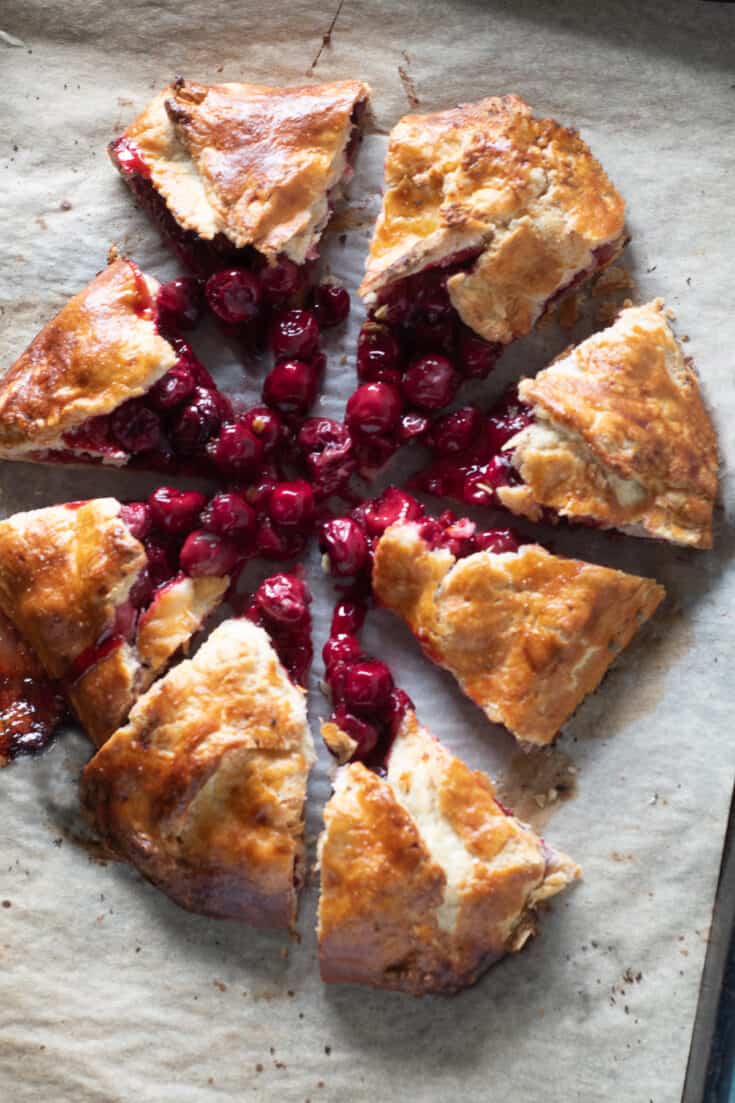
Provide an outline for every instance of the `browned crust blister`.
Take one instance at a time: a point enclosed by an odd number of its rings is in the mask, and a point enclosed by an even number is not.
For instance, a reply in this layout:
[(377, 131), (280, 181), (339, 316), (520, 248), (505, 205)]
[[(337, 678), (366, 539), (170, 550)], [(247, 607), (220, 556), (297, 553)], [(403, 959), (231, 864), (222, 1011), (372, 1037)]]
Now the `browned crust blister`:
[(492, 782), (448, 753), (409, 712), (392, 748), (387, 777), (381, 778), (357, 762), (338, 770), (335, 792), (325, 808), (325, 828), (320, 843), (321, 890), (318, 927), (321, 975), (326, 982), (359, 983), (420, 994), (455, 991), (474, 982), (486, 967), (506, 953), (519, 949), (535, 929), (535, 906), (564, 888), (581, 873), (571, 860), (548, 849), (532, 831), (504, 812), (495, 800)]
[(537, 545), (526, 545), (514, 554), (476, 553), (458, 561), (448, 550), (430, 550), (414, 523), (389, 527), (377, 545), (372, 581), (377, 599), (407, 622), (430, 658), (453, 673), (464, 692), (496, 722), (504, 724), (521, 742), (550, 743), (587, 694), (597, 687), (611, 663), (662, 601), (666, 592), (655, 581), (571, 559), (553, 556)]
[(246, 619), (228, 621), (215, 630), (193, 659), (181, 663), (154, 685), (136, 704), (127, 725), (113, 735), (85, 768), (82, 783), (82, 801), (106, 844), (181, 905), (212, 916), (241, 919), (258, 926), (289, 927), (295, 918), (298, 885), (303, 874), (303, 808), (313, 752), (302, 690), (291, 683), (263, 630)]
[[(64, 447), (63, 436), (89, 418), (107, 414), (127, 400), (145, 392), (176, 363), (177, 355), (170, 343), (158, 334), (151, 311), (142, 309), (142, 296), (148, 305), (157, 286), (154, 281), (142, 285), (143, 278), (128, 260), (115, 261), (63, 307), (56, 317), (46, 325), (0, 381), (0, 458), (22, 458), (23, 454)], [(124, 462), (126, 456), (120, 455), (115, 462)]]
[(713, 508), (718, 486), (717, 438), (700, 393), (698, 380), (667, 322), (661, 300), (623, 310), (614, 325), (588, 339), (533, 378), (521, 381), (519, 397), (533, 407), (537, 425), (509, 441), (507, 447), (524, 484), (498, 489), (499, 498), (509, 510), (539, 520), (543, 509), (551, 509), (561, 516), (594, 521), (602, 525), (699, 548), (711, 548)]
[(577, 133), (549, 119), (537, 119), (517, 95), (489, 98), (431, 115), (406, 115), (392, 131), (385, 167), (385, 193), (360, 291), (368, 306), (375, 306), (381, 290), (397, 280), (472, 248), (480, 252), (471, 269), (454, 274), (447, 282), (450, 297), (463, 321), (489, 341), (506, 343), (529, 331), (552, 296), (582, 273), (600, 264), (593, 251), (605, 247), (608, 264), (625, 245), (623, 200)]

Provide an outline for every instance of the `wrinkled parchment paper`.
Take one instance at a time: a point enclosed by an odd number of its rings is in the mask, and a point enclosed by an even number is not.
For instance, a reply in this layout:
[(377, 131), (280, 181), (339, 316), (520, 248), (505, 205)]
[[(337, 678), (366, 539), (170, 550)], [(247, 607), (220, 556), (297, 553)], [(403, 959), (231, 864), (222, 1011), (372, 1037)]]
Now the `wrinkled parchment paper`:
[[(505, 779), (504, 790), (585, 868), (584, 882), (555, 902), (537, 940), (456, 999), (407, 997), (320, 984), (313, 930), (317, 879), (302, 898), (299, 942), (185, 914), (124, 865), (102, 860), (79, 820), (76, 778), (90, 751), (82, 736), (69, 732), (41, 759), (22, 761), (0, 774), (0, 1099), (37, 1103), (208, 1103), (217, 1099), (350, 1100), (626, 1101), (668, 1103), (681, 1097), (733, 780), (732, 658), (735, 581), (728, 567), (733, 551), (732, 427), (735, 420), (732, 343), (733, 5), (710, 3), (385, 3), (345, 0), (315, 67), (311, 68), (337, 5), (177, 0), (156, 6), (137, 0), (5, 0), (0, 12), (1, 115), (0, 364), (9, 364), (43, 323), (102, 266), (112, 241), (161, 278), (173, 277), (177, 268), (107, 162), (104, 145), (171, 76), (285, 83), (350, 76), (366, 78), (374, 88), (376, 131), (365, 142), (349, 206), (326, 239), (324, 266), (355, 289), (377, 205), (386, 132), (416, 99), (425, 110), (488, 94), (518, 91), (537, 109), (578, 126), (628, 200), (633, 243), (625, 256), (640, 301), (662, 294), (675, 309), (722, 437), (724, 480), (714, 553), (688, 552), (585, 531), (545, 532), (555, 549), (657, 577), (670, 591), (666, 604), (568, 726), (556, 749), (530, 767), (518, 761), (511, 738), (489, 725), (446, 676), (423, 661), (407, 631), (386, 615), (375, 616), (364, 639), (395, 666), (423, 717), (452, 750)], [(147, 476), (5, 464), (0, 467), (2, 513), (94, 494), (145, 493), (156, 481)], [(565, 345), (590, 333), (600, 301), (590, 300), (587, 316), (570, 332), (553, 325), (515, 347), (477, 393), (488, 402), (521, 372), (534, 372)], [(341, 360), (361, 320), (355, 305), (350, 331), (333, 339), (322, 411), (338, 415), (354, 382), (352, 359)], [(252, 397), (260, 387), (259, 371), (244, 374), (225, 345), (205, 333), (196, 345), (221, 382)], [(324, 753), (311, 783), (307, 833), (314, 841), (329, 788)], [(331, 593), (312, 555), (317, 648), (326, 635)], [(311, 697), (313, 725), (326, 711), (316, 662)], [(569, 799), (547, 802), (548, 790), (562, 787)], [(417, 462), (404, 457), (393, 476)]]

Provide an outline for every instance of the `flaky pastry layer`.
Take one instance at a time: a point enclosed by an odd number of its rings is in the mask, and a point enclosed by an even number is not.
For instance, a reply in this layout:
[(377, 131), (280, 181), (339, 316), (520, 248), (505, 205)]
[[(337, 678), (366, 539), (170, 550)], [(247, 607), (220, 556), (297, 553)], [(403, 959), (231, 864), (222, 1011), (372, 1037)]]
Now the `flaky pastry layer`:
[(515, 553), (478, 552), (457, 560), (448, 549), (431, 549), (422, 538), (417, 523), (391, 525), (377, 545), (373, 570), (373, 586), (377, 599), (407, 622), (430, 658), (453, 673), (463, 691), (485, 711), (490, 720), (505, 725), (521, 742), (549, 744), (583, 699), (598, 686), (609, 666), (663, 599), (665, 592), (655, 581), (576, 560), (553, 556), (538, 545), (524, 545)]
[(357, 762), (337, 770), (334, 793), (325, 809), (325, 828), (319, 843), (321, 882), (318, 931), (321, 974), (326, 982), (357, 983), (400, 990), (417, 995), (438, 991), (454, 991), (474, 982), (485, 968), (508, 952), (519, 950), (535, 931), (536, 905), (559, 892), (581, 874), (579, 868), (566, 856), (553, 851), (532, 831), (498, 806), (490, 779), (450, 754), (409, 711), (392, 747), (384, 779)]

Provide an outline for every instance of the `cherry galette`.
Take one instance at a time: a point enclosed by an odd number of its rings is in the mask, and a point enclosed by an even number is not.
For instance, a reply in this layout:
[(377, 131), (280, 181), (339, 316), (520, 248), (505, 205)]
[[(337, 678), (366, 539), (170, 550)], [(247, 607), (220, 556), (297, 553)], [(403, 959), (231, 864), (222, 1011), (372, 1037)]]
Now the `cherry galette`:
[(290, 676), (279, 657), (279, 643), (290, 654), (301, 645), (287, 643), (286, 622), (301, 636), (309, 636), (308, 593), (299, 579), (291, 579), (301, 607), (296, 618), (293, 604), (271, 606), (275, 590), (283, 599), (289, 580), (286, 575), (265, 582), (253, 599), (267, 621), (276, 609), (277, 640), (250, 618), (232, 619), (217, 627), (191, 660), (179, 663), (139, 699), (126, 725), (115, 732), (83, 770), (82, 802), (104, 843), (184, 908), (215, 917), (239, 919), (259, 927), (292, 928), (305, 869), (303, 816), (308, 774), (315, 757), (307, 719), (305, 692)]
[[(419, 722), (407, 697), (394, 721), (390, 746), (384, 744), (378, 760), (352, 728), (348, 733), (335, 721), (322, 725), (322, 737), (341, 763), (334, 779), (334, 791), (324, 810), (325, 827), (318, 844), (321, 879), (318, 928), (320, 969), (324, 982), (358, 983), (421, 995), (436, 991), (452, 992), (473, 983), (485, 969), (507, 953), (520, 950), (536, 929), (536, 906), (559, 892), (580, 876), (579, 866), (552, 848), (497, 801), (493, 784), (485, 774), (473, 771), (449, 752)], [(389, 700), (387, 683), (380, 702), (374, 693), (360, 693), (359, 710), (367, 730)], [(383, 664), (364, 655), (353, 663), (353, 680), (377, 686), (376, 669), (384, 667), (383, 682), (390, 677)]]
[(357, 346), (357, 370), (361, 385), (349, 402), (347, 416), (363, 470), (369, 475), (402, 443), (425, 434), (430, 417), (451, 402), (464, 379), (486, 377), (504, 346), (529, 331), (546, 309), (564, 293), (615, 260), (625, 246), (624, 202), (578, 135), (549, 119), (536, 119), (518, 96), (491, 98), (432, 115), (406, 115), (392, 131), (385, 167), (385, 191), (360, 292), (370, 313)]
[(47, 324), (0, 382), (0, 458), (56, 463), (93, 463), (213, 477), (228, 482), (247, 483), (282, 460), (286, 452), (301, 455), (293, 440), (317, 395), (325, 362), (319, 348), (319, 328), (312, 310), (283, 310), (274, 317), (270, 337), (277, 362), (263, 380), (263, 402), (238, 413), (175, 329), (186, 319), (185, 302), (178, 297), (183, 279), (161, 286), (128, 259), (115, 261), (74, 298)]
[(662, 301), (622, 310), (614, 324), (560, 357), (535, 377), (527, 379), (487, 416), (468, 406), (436, 419), (427, 437), (435, 461), (411, 481), (415, 488), (474, 504), (498, 505), (536, 521), (565, 519), (698, 548), (711, 547), (713, 509), (718, 483), (717, 437), (700, 393), (697, 377), (666, 319)]
[(352, 177), (351, 161), (357, 148), (371, 89), (357, 80), (292, 87), (272, 87), (232, 83), (206, 85), (178, 78), (161, 92), (109, 148), (113, 163), (182, 261), (199, 274), (209, 275), (225, 268), (269, 265), (263, 277), (272, 293), (289, 293), (298, 274), (294, 268), (315, 256), (320, 238), (342, 186)]
[[(421, 505), (404, 492), (394, 490), (374, 502), (359, 506), (348, 520), (362, 531), (367, 548), (352, 591), (361, 594), (372, 592), (378, 602), (404, 618), (429, 658), (453, 673), (463, 691), (484, 710), (491, 721), (504, 724), (522, 743), (550, 743), (584, 698), (597, 687), (612, 662), (662, 601), (666, 591), (652, 580), (552, 554), (535, 544), (520, 545), (512, 533), (502, 530), (478, 531), (474, 523), (447, 513), (437, 520), (425, 515)], [(357, 539), (350, 525), (340, 534), (332, 521), (321, 537), (328, 563), (339, 574), (348, 549), (354, 558)], [(393, 522), (371, 534), (371, 525), (385, 513)]]
[[(311, 490), (297, 482), (263, 483), (244, 492), (224, 491), (208, 499), (200, 493), (159, 486), (145, 502), (121, 503), (111, 498), (71, 503), (15, 515), (0, 524), (0, 609), (38, 658), (50, 682), (44, 687), (44, 700), (50, 701), (63, 691), (90, 738), (99, 746), (125, 719), (135, 699), (157, 678), (234, 586), (244, 563), (255, 556), (283, 561), (303, 553), (314, 518), (313, 509), (305, 516)], [(307, 599), (302, 582), (277, 575), (269, 590), (257, 592), (259, 623), (266, 626), (276, 640), (287, 639), (290, 652), (282, 657), (299, 681), (312, 654), (309, 634), (295, 631), (305, 623)], [(27, 700), (26, 683), (17, 679), (5, 687), (17, 686), (16, 701)]]

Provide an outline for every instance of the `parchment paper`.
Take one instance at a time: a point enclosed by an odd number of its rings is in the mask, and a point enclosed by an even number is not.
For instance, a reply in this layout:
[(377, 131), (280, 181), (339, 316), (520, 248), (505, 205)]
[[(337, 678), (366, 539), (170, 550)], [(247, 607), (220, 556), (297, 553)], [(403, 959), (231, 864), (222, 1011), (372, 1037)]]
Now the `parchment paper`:
[[(186, 914), (123, 865), (101, 861), (79, 820), (76, 778), (90, 751), (81, 735), (69, 732), (45, 757), (18, 763), (0, 775), (0, 1098), (14, 1101), (184, 1103), (250, 1099), (311, 1100), (675, 1101), (681, 1096), (732, 786), (732, 553), (734, 388), (732, 346), (733, 5), (710, 3), (380, 3), (345, 0), (312, 77), (365, 77), (375, 89), (376, 131), (365, 143), (348, 213), (327, 237), (324, 265), (355, 289), (378, 196), (383, 137), (415, 95), (426, 110), (487, 94), (519, 91), (535, 108), (578, 126), (628, 201), (633, 242), (624, 261), (635, 277), (637, 302), (662, 294), (676, 310), (721, 435), (724, 479), (714, 553), (694, 553), (586, 531), (542, 532), (556, 550), (655, 576), (669, 588), (668, 602), (573, 719), (545, 766), (574, 790), (570, 799), (541, 810), (545, 833), (584, 866), (585, 881), (554, 904), (537, 941), (455, 999), (405, 997), (320, 984), (314, 935), (315, 883), (302, 898), (300, 942)], [(6, 0), (0, 9), (1, 191), (4, 215), (0, 242), (1, 364), (9, 364), (46, 320), (103, 265), (111, 241), (163, 279), (177, 269), (107, 162), (104, 145), (171, 76), (292, 83), (305, 79), (337, 6), (174, 0), (162, 5), (72, 0)], [(365, 641), (391, 662), (432, 730), (472, 764), (501, 774), (527, 810), (539, 812), (538, 779), (521, 795), (512, 739), (487, 723), (447, 677), (423, 661), (408, 633), (386, 615), (374, 618)], [(92, 494), (145, 492), (157, 481), (145, 476), (4, 464), (0, 470), (3, 513)], [(558, 350), (591, 331), (595, 309), (571, 334), (552, 325), (514, 348), (479, 392), (488, 403), (518, 373), (536, 371)], [(353, 357), (341, 362), (362, 316), (356, 305), (349, 333), (332, 341), (323, 411), (338, 414), (353, 384)], [(245, 377), (221, 342), (205, 334), (196, 345), (219, 379), (253, 397), (260, 387), (258, 372)], [(331, 591), (311, 557), (318, 648), (326, 633)], [(328, 785), (324, 753), (311, 783), (308, 831), (315, 838)], [(316, 662), (311, 699), (313, 721), (326, 713)]]

